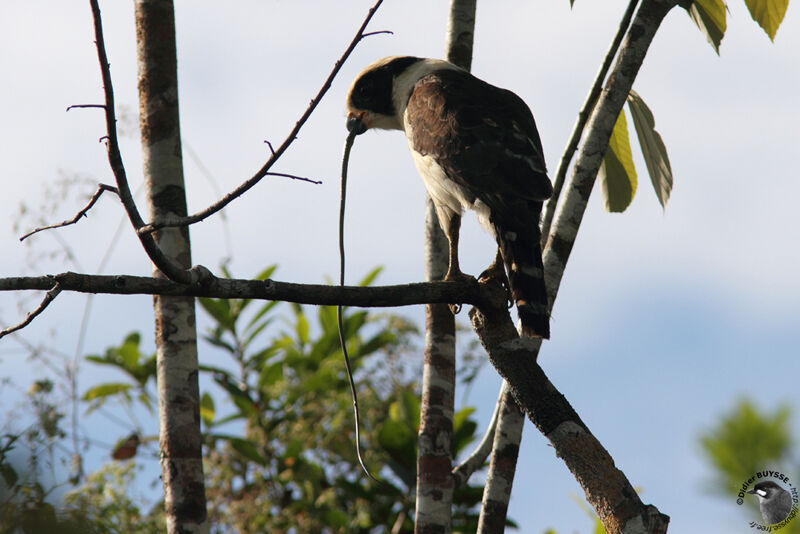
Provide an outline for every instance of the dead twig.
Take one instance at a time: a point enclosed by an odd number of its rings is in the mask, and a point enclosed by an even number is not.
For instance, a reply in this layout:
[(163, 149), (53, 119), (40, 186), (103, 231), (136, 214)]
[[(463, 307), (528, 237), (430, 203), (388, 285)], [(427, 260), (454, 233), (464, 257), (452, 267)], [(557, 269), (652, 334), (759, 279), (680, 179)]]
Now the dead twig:
[(27, 238), (41, 231), (63, 227), (77, 223), (81, 217), (85, 217), (90, 209), (91, 209), (105, 191), (113, 192), (118, 195), (118, 190), (116, 187), (105, 184), (99, 184), (97, 190), (92, 196), (86, 206), (79, 211), (72, 219), (65, 220), (60, 223), (39, 227), (27, 233), (19, 238), (20, 241), (24, 241)]
[(322, 181), (309, 178), (286, 173), (274, 172), (267, 172), (266, 175), (273, 176), (285, 177), (290, 179), (303, 181), (319, 185), (322, 184)]
[(66, 108), (67, 112), (75, 108), (96, 108), (105, 109), (106, 106), (103, 104), (77, 104), (75, 105), (71, 105)]
[(41, 303), (33, 311), (29, 312), (24, 320), (16, 325), (7, 328), (0, 331), (0, 339), (14, 332), (22, 329), (32, 322), (38, 315), (42, 313), (47, 306), (55, 299), (62, 290), (60, 284), (56, 281), (52, 288), (46, 293)]
[(172, 217), (161, 220), (156, 220), (137, 229), (139, 235), (145, 235), (165, 227), (182, 226), (187, 226), (203, 220), (222, 209), (235, 199), (242, 195), (266, 176), (270, 174), (269, 170), (288, 148), (297, 137), (298, 133), (329, 89), (333, 80), (358, 43), (367, 36), (382, 33), (391, 33), (385, 30), (377, 32), (363, 33), (366, 27), (384, 0), (378, 0), (369, 11), (353, 39), (340, 58), (336, 62), (332, 70), (315, 97), (311, 99), (310, 104), (282, 143), (277, 149), (273, 149), (271, 143), (267, 143), (272, 153), (271, 157), (267, 161), (255, 174), (216, 202), (203, 210), (185, 217)]

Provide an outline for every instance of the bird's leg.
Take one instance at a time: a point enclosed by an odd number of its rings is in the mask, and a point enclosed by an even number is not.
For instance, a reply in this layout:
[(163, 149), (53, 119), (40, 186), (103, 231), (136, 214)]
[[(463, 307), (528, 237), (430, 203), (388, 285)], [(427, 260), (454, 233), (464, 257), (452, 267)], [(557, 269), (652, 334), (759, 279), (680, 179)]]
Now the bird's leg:
[[(445, 232), (447, 236), (449, 244), (449, 264), (447, 273), (442, 280), (449, 281), (457, 281), (472, 278), (460, 271), (458, 259), (458, 246), (461, 216), (458, 214), (453, 214), (446, 223)], [(461, 309), (461, 303), (456, 304), (449, 304), (450, 309), (454, 315), (459, 313)]]
[(498, 247), (496, 257), (491, 265), (479, 275), (479, 281), (484, 281), (494, 279), (506, 289), (509, 309), (513, 306), (513, 299), (511, 294), (510, 285), (506, 274), (504, 260), (503, 260), (500, 248)]
[(447, 221), (445, 230), (449, 243), (449, 265), (447, 273), (444, 277), (444, 281), (456, 281), (465, 279), (466, 278), (471, 278), (460, 271), (458, 256), (458, 247), (461, 215), (455, 214)]

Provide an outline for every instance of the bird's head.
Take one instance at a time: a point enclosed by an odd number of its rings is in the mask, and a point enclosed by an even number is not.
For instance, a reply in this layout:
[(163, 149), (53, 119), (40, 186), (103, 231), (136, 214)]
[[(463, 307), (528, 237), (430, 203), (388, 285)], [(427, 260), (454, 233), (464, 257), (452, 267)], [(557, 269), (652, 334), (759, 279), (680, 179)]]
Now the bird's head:
[(347, 123), (348, 132), (355, 130), (359, 134), (371, 128), (386, 129), (403, 129), (402, 120), (402, 109), (410, 91), (416, 80), (410, 81), (410, 85), (398, 83), (399, 79), (406, 78), (402, 75), (408, 73), (410, 67), (423, 61), (419, 58), (406, 56), (390, 56), (377, 61), (366, 67), (354, 80), (348, 92), (346, 102), (348, 114)]
[(747, 493), (756, 495), (760, 500), (764, 499), (768, 499), (772, 496), (784, 490), (776, 483), (772, 481), (764, 481), (756, 484), (751, 490), (747, 491)]

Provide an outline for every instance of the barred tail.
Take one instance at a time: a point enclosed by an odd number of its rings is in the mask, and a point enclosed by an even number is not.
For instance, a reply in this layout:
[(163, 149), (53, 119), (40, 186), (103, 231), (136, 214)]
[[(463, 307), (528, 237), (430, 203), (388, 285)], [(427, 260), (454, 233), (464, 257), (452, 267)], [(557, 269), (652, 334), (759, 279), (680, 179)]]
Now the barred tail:
[(534, 226), (535, 230), (526, 230), (525, 234), (508, 230), (496, 224), (497, 239), (507, 271), (512, 298), (517, 308), (522, 328), (522, 334), (531, 337), (540, 337), (546, 339), (550, 338), (549, 316), (547, 310), (547, 293), (545, 285), (539, 232), (538, 226)]

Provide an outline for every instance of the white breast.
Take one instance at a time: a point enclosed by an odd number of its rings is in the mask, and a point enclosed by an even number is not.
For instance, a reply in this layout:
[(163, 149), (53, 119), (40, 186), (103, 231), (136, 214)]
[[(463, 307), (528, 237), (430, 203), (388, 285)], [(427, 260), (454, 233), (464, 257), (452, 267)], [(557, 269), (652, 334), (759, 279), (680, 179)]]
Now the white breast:
[(449, 178), (442, 167), (437, 164), (433, 157), (420, 154), (414, 150), (409, 129), (406, 129), (411, 154), (416, 167), (436, 207), (438, 216), (443, 228), (454, 214), (461, 215), (463, 209), (471, 209), (475, 211), (482, 226), (494, 235), (494, 231), (489, 221), (490, 215), (489, 207), (479, 199), (471, 200), (472, 195), (463, 187)]

